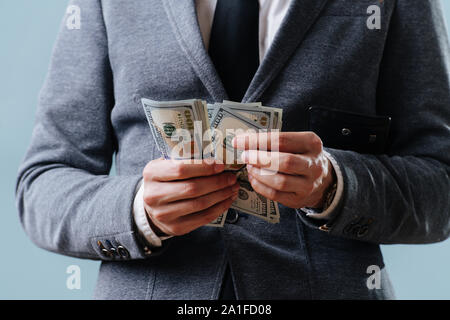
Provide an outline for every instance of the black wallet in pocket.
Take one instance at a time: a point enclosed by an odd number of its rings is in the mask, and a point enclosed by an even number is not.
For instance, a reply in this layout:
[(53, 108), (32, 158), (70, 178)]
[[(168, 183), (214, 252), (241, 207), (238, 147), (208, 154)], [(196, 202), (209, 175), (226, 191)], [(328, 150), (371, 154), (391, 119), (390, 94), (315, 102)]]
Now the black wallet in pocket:
[(323, 107), (313, 106), (308, 109), (308, 116), (309, 130), (315, 132), (322, 140), (325, 147), (355, 151), (360, 153), (373, 154), (379, 154), (384, 153), (387, 145), (391, 118), (384, 116), (371, 116)]

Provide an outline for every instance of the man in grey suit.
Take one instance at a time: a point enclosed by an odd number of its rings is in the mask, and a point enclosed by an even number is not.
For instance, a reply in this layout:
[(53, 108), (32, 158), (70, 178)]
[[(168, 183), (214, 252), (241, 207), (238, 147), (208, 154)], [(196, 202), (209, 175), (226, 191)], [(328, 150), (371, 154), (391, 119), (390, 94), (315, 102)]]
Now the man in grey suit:
[[(17, 187), (17, 204), (24, 229), (36, 244), (48, 250), (75, 257), (102, 260), (95, 296), (99, 299), (388, 299), (394, 297), (378, 244), (439, 242), (450, 236), (450, 81), (449, 46), (439, 0), (292, 0), (288, 1), (226, 0), (211, 1), (191, 0), (73, 0), (71, 4), (80, 8), (81, 28), (69, 29), (64, 21), (54, 50), (50, 70), (40, 96), (32, 143), (20, 169)], [(277, 173), (265, 176), (263, 165), (254, 162), (249, 171), (253, 189), (281, 204), (281, 222), (273, 226), (233, 210), (223, 229), (203, 227), (230, 206), (236, 195), (236, 179), (220, 165), (204, 164), (189, 165), (162, 159), (151, 137), (139, 99), (161, 100), (202, 99), (212, 102), (233, 99), (246, 102), (259, 101), (268, 106), (283, 108), (284, 120), (279, 149), (280, 167)], [(380, 269), (378, 286), (370, 286), (367, 281), (373, 266)], [(108, 176), (115, 155), (117, 176)], [(249, 148), (239, 136), (234, 147)], [(248, 149), (248, 154), (265, 155), (262, 151)]]

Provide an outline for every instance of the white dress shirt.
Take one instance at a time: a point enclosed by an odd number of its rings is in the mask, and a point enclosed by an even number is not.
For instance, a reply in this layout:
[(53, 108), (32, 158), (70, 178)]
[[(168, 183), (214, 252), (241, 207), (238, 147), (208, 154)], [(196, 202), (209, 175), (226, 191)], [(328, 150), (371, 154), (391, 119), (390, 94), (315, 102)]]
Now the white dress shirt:
[[(259, 43), (260, 61), (262, 61), (280, 26), (287, 12), (292, 0), (259, 0), (259, 4), (260, 8), (259, 13)], [(217, 0), (196, 0), (196, 7), (198, 20), (205, 47), (208, 49), (209, 47), (210, 36)]]
[[(260, 9), (259, 12), (259, 49), (260, 61), (262, 61), (277, 33), (282, 22), (285, 17), (292, 0), (259, 0)], [(162, 241), (170, 237), (159, 237), (153, 232), (147, 219), (147, 215), (144, 207), (143, 196), (144, 185), (142, 183), (139, 188), (134, 201), (133, 210), (134, 219), (140, 233), (153, 247), (161, 247)], [(198, 21), (205, 47), (207, 50), (209, 47), (210, 36), (217, 0), (196, 0), (196, 6)], [(327, 153), (325, 154), (330, 160), (336, 173), (337, 179), (337, 190), (333, 202), (327, 210), (321, 213), (317, 213), (310, 211), (307, 215), (310, 217), (320, 219), (326, 219), (335, 208), (341, 197), (343, 192), (343, 180), (341, 171), (335, 160)], [(146, 247), (146, 253), (151, 254), (150, 249)]]

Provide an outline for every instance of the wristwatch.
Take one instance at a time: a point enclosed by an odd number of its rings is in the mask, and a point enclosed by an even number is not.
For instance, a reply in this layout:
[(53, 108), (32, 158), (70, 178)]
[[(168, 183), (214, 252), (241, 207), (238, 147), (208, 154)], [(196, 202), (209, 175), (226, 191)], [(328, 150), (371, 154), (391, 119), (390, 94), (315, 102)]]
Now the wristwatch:
[(324, 194), (325, 199), (323, 203), (323, 206), (319, 208), (315, 208), (307, 207), (302, 209), (305, 213), (310, 214), (319, 214), (325, 212), (331, 205), (333, 201), (337, 191), (337, 184), (336, 182), (327, 189), (325, 196)]
[(325, 199), (322, 211), (326, 211), (331, 205), (333, 201), (336, 194), (337, 188), (337, 183), (335, 182), (329, 189), (327, 192), (326, 196), (325, 194)]

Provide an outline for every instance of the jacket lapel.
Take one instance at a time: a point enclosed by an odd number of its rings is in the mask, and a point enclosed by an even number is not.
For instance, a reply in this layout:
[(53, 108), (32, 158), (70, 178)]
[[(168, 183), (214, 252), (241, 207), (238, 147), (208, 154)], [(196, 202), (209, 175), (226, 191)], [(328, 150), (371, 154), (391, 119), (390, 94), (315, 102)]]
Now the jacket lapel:
[(187, 57), (196, 73), (201, 80), (208, 91), (215, 101), (221, 101), (228, 98), (226, 92), (218, 74), (204, 46), (200, 29), (198, 23), (195, 4), (194, 0), (164, 0), (163, 2), (168, 18), (177, 40)]
[[(253, 79), (243, 99), (244, 103), (258, 100), (274, 79), (302, 41), (328, 0), (292, 0), (291, 5), (281, 26)], [(197, 19), (195, 0), (164, 0), (163, 3), (170, 23), (176, 38), (191, 64), (194, 70), (205, 86), (208, 91), (215, 101), (221, 101), (228, 98), (226, 92), (218, 74), (204, 46), (203, 41)]]
[(246, 102), (257, 101), (279, 73), (290, 57), (302, 41), (309, 29), (316, 20), (328, 0), (292, 0), (291, 5), (273, 42), (260, 65), (242, 101)]

